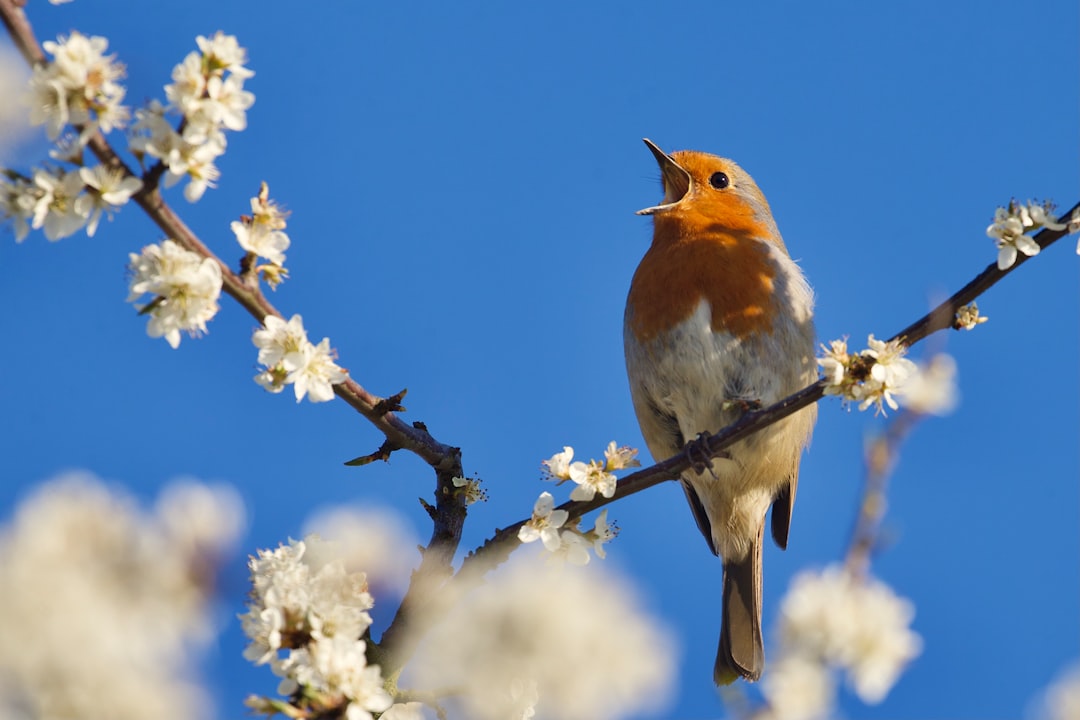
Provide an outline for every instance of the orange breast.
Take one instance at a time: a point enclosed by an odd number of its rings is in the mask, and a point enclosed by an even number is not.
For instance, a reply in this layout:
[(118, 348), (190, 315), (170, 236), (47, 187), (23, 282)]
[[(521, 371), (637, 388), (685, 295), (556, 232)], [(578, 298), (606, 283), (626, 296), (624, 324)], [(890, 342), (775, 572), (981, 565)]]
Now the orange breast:
[(628, 299), (631, 310), (630, 326), (639, 342), (647, 342), (687, 319), (704, 298), (711, 306), (711, 326), (714, 331), (725, 331), (740, 338), (759, 332), (770, 332), (778, 309), (774, 293), (775, 266), (770, 260), (766, 243), (754, 238), (767, 237), (767, 230), (756, 222), (734, 229), (714, 224), (694, 227), (676, 218), (657, 217), (654, 241), (635, 273)]

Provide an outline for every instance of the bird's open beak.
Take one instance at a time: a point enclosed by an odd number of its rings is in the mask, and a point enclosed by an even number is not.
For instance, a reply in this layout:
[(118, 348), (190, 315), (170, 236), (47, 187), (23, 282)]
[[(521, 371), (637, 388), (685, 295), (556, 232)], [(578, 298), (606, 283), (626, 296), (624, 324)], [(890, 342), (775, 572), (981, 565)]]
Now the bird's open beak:
[(649, 215), (669, 209), (683, 198), (690, 189), (691, 175), (649, 139), (645, 138), (643, 140), (655, 157), (660, 167), (665, 194), (661, 204), (637, 211), (637, 215)]

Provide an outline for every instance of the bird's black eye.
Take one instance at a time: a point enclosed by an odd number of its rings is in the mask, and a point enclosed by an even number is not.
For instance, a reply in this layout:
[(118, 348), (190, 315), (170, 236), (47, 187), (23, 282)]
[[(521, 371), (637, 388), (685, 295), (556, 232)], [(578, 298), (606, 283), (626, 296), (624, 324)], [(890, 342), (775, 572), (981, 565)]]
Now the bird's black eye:
[(729, 186), (730, 182), (728, 176), (722, 172), (716, 172), (710, 176), (709, 181), (711, 186), (717, 189), (723, 189)]

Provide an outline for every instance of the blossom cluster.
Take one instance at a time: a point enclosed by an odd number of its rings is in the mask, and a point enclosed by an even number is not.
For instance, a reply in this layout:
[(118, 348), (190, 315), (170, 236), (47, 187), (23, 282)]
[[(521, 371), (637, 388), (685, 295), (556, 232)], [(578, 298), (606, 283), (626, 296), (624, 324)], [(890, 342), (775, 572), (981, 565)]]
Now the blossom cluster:
[[(633, 586), (605, 568), (551, 567), (532, 556), (518, 556), (490, 576), (485, 584), (452, 599), (448, 613), (432, 619), (434, 626), (426, 635), (409, 670), (418, 693), (454, 690), (445, 700), (447, 715), (489, 720), (541, 717), (599, 720), (650, 714), (661, 706), (671, 688), (676, 664), (669, 632), (643, 609)], [(443, 604), (430, 610), (442, 614)]]
[(243, 506), (233, 490), (194, 483), (174, 484), (161, 493), (154, 509), (142, 509), (133, 497), (86, 473), (72, 473), (45, 483), (20, 503), (0, 532), (0, 717), (48, 720), (106, 717), (116, 720), (179, 720), (213, 715), (196, 672), (200, 651), (214, 642), (213, 593), (217, 569), (242, 530)]
[(1058, 222), (1052, 213), (1053, 205), (1048, 202), (1040, 203), (1030, 200), (1024, 205), (1012, 199), (1006, 208), (999, 207), (995, 212), (993, 222), (987, 229), (987, 235), (994, 240), (998, 249), (997, 265), (1000, 270), (1006, 270), (1015, 264), (1019, 253), (1029, 256), (1037, 255), (1041, 247), (1026, 233), (1044, 228), (1054, 230), (1064, 230), (1068, 225)]
[[(547, 550), (577, 565), (588, 564), (590, 547), (602, 559), (607, 556), (602, 546), (617, 535), (618, 527), (608, 523), (606, 509), (598, 515), (591, 530), (581, 531), (579, 518), (568, 524), (570, 514), (565, 510), (554, 508), (554, 498), (549, 492), (543, 492), (535, 502), (531, 518), (519, 529), (518, 538), (522, 543), (529, 543), (539, 539)], [(617, 479), (613, 471), (639, 466), (639, 462), (636, 458), (637, 450), (611, 441), (605, 451), (604, 462), (593, 460), (588, 463), (573, 460), (574, 449), (566, 445), (563, 451), (542, 462), (546, 478), (561, 483), (572, 480), (576, 485), (570, 496), (571, 501), (590, 501), (598, 494), (608, 499), (614, 496)]]
[(206, 324), (219, 310), (218, 300), (222, 286), (222, 271), (217, 261), (185, 249), (170, 239), (158, 244), (147, 245), (139, 254), (131, 253), (129, 268), (131, 274), (128, 301), (135, 303), (148, 293), (154, 299), (139, 308), (140, 314), (150, 315), (146, 333), (152, 337), (164, 337), (173, 349), (179, 346), (182, 330), (195, 337), (207, 331)]
[(142, 181), (127, 174), (121, 169), (111, 169), (103, 165), (90, 167), (35, 169), (31, 178), (9, 171), (0, 180), (0, 218), (13, 220), (16, 241), (21, 242), (28, 234), (30, 229), (43, 229), (47, 239), (53, 241), (70, 236), (85, 226), (88, 235), (92, 237), (96, 231), (103, 213), (111, 214), (142, 188)]
[[(247, 128), (246, 112), (254, 102), (254, 94), (243, 89), (244, 80), (255, 74), (244, 66), (247, 61), (246, 50), (239, 46), (236, 37), (219, 32), (211, 37), (197, 36), (198, 51), (191, 52), (172, 72), (173, 83), (166, 86), (167, 107), (155, 100), (137, 112), (129, 148), (138, 155), (147, 155), (159, 159), (166, 168), (165, 186), (170, 187), (186, 176), (189, 180), (183, 194), (189, 202), (196, 202), (220, 175), (214, 161), (226, 151), (225, 130), (239, 131)], [(183, 117), (178, 128), (174, 128), (165, 115), (171, 112)]]
[(778, 656), (764, 680), (763, 692), (775, 717), (781, 720), (808, 720), (826, 716), (834, 701), (835, 689), (831, 673), (833, 669), (843, 671), (852, 689), (864, 702), (877, 703), (884, 699), (905, 667), (921, 650), (921, 638), (909, 628), (915, 612), (910, 602), (897, 596), (889, 586), (873, 578), (857, 578), (843, 567), (831, 566), (819, 572), (804, 572), (796, 577), (782, 602), (779, 632), (780, 644)]
[(580, 530), (580, 519), (576, 519), (568, 525), (569, 514), (566, 510), (554, 508), (554, 497), (549, 493), (543, 491), (535, 503), (530, 520), (522, 525), (518, 533), (518, 539), (523, 543), (530, 543), (539, 539), (548, 551), (574, 565), (586, 565), (590, 562), (589, 548), (593, 550), (599, 558), (603, 559), (607, 556), (603, 546), (618, 534), (618, 527), (607, 522), (607, 509), (603, 510), (595, 519), (593, 529), (585, 531)]
[(640, 462), (636, 458), (637, 450), (625, 446), (619, 447), (613, 440), (605, 450), (605, 458), (603, 462), (592, 460), (587, 464), (581, 461), (572, 461), (574, 452), (572, 448), (568, 446), (548, 460), (543, 461), (544, 472), (548, 479), (554, 480), (560, 484), (568, 480), (573, 481), (576, 485), (570, 496), (571, 501), (591, 501), (597, 493), (608, 499), (614, 495), (617, 479), (612, 471), (640, 466)]
[[(270, 664), (272, 671), (282, 679), (277, 692), (292, 696), (298, 712), (339, 716), (351, 720), (371, 720), (373, 714), (387, 710), (393, 702), (384, 688), (379, 666), (367, 664), (366, 643), (361, 638), (373, 622), (368, 612), (374, 605), (364, 572), (348, 573), (340, 559), (334, 557), (333, 547), (316, 536), (311, 534), (301, 541), (292, 540), (274, 550), (262, 550), (248, 561), (252, 586), (247, 613), (241, 616), (243, 629), (250, 642), (243, 656), (258, 665)], [(274, 712), (280, 701), (251, 696), (246, 703), (255, 711)]]
[(876, 412), (883, 412), (885, 405), (894, 410), (899, 407), (894, 396), (904, 391), (904, 386), (918, 370), (916, 364), (905, 358), (906, 348), (900, 340), (880, 341), (871, 334), (868, 338), (868, 348), (858, 353), (849, 353), (846, 340), (832, 340), (829, 346), (822, 346), (825, 355), (816, 361), (821, 366), (826, 383), (825, 394), (841, 396), (846, 401), (858, 402), (860, 411), (874, 405)]
[(59, 36), (56, 42), (47, 41), (42, 44), (45, 51), (52, 56), (52, 61), (36, 66), (31, 77), (27, 101), (30, 108), (30, 122), (34, 125), (45, 125), (50, 140), (56, 140), (65, 126), (72, 125), (79, 129), (79, 142), (84, 145), (97, 130), (107, 133), (113, 129), (125, 127), (130, 115), (129, 109), (121, 104), (126, 90), (117, 82), (125, 76), (125, 68), (111, 55), (104, 55), (109, 43), (106, 38), (98, 36), (88, 37), (73, 31), (70, 37)]
[(329, 338), (325, 338), (316, 346), (308, 340), (301, 316), (295, 313), (288, 321), (270, 314), (264, 318), (264, 327), (255, 331), (252, 340), (259, 349), (258, 362), (266, 368), (254, 377), (255, 381), (269, 391), (274, 393), (281, 392), (286, 385), (293, 384), (297, 403), (307, 396), (311, 402), (323, 402), (331, 400), (334, 396), (333, 385), (343, 383), (348, 377), (347, 371), (335, 364), (335, 355), (329, 344)]
[[(288, 275), (283, 267), (285, 259), (284, 251), (290, 246), (290, 239), (283, 231), (286, 226), (286, 213), (274, 202), (269, 199), (268, 185), (263, 181), (258, 195), (251, 199), (251, 215), (242, 215), (240, 220), (231, 223), (231, 227), (241, 247), (248, 253), (249, 261), (253, 271), (265, 278), (273, 289)], [(262, 258), (268, 261), (269, 265), (254, 265), (255, 258)]]

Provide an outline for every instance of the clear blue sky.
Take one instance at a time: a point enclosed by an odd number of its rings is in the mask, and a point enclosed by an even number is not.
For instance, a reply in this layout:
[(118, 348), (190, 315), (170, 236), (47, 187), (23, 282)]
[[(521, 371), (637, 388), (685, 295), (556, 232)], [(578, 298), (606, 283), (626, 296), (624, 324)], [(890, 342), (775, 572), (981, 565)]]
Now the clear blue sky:
[[(1067, 208), (1079, 197), (1076, 2), (792, 3), (277, 3), (189, 1), (180, 12), (168, 5), (79, 0), (63, 7), (31, 2), (28, 12), (42, 40), (73, 29), (106, 36), (129, 70), (129, 101), (157, 98), (198, 34), (234, 33), (249, 51), (255, 102), (246, 132), (230, 135), (219, 187), (190, 207), (177, 188), (166, 195), (203, 239), (229, 261), (241, 256), (229, 229), (263, 179), (291, 213), (290, 280), (271, 298), (287, 315), (300, 311), (314, 340), (328, 334), (356, 381), (382, 395), (408, 387), (406, 420), (423, 420), (440, 440), (463, 448), (466, 470), (484, 478), (492, 498), (470, 517), (465, 547), (526, 514), (540, 490), (538, 463), (566, 444), (595, 457), (609, 440), (643, 447), (631, 406), (622, 362), (622, 308), (631, 275), (651, 236), (651, 222), (633, 213), (660, 198), (656, 164), (639, 139), (646, 135), (668, 150), (694, 148), (732, 157), (752, 173), (771, 201), (780, 229), (816, 289), (819, 337), (890, 335), (994, 261), (996, 251), (984, 232), (996, 205), (1018, 198), (1051, 198)], [(124, 301), (126, 254), (162, 238), (151, 223), (131, 207), (89, 240), (83, 233), (50, 245), (39, 232), (17, 247), (8, 228), (0, 232), (0, 334), (4, 338), (0, 505), (3, 517), (30, 486), (68, 468), (87, 468), (148, 498), (177, 474), (236, 484), (250, 508), (245, 552), (296, 536), (310, 510), (336, 503), (391, 504), (427, 534), (418, 498), (432, 492), (432, 473), (404, 453), (374, 468), (345, 468), (341, 461), (376, 449), (382, 437), (343, 403), (298, 406), (255, 385), (254, 321), (228, 300), (203, 340), (184, 339), (178, 352), (145, 336), (144, 323)], [(990, 323), (943, 339), (958, 361), (962, 403), (954, 415), (921, 425), (906, 447), (890, 493), (889, 546), (874, 570), (914, 603), (926, 647), (883, 706), (868, 708), (844, 695), (849, 718), (1015, 718), (1056, 672), (1080, 654), (1077, 288), (1080, 262), (1069, 239), (1025, 266), (979, 301)], [(634, 574), (651, 606), (675, 628), (682, 650), (681, 685), (670, 718), (711, 718), (723, 714), (710, 678), (719, 620), (720, 564), (705, 548), (677, 486), (669, 483), (611, 508), (622, 529), (607, 561)], [(861, 476), (861, 446), (874, 420), (826, 401), (804, 466), (788, 552), (766, 550), (765, 617), (769, 627), (792, 572), (842, 557)], [(236, 557), (221, 620), (231, 623), (210, 662), (222, 717), (237, 717), (243, 695), (275, 686), (267, 671), (246, 667), (236, 621), (246, 587), (243, 555)], [(45, 154), (40, 143), (14, 159), (25, 167)]]

